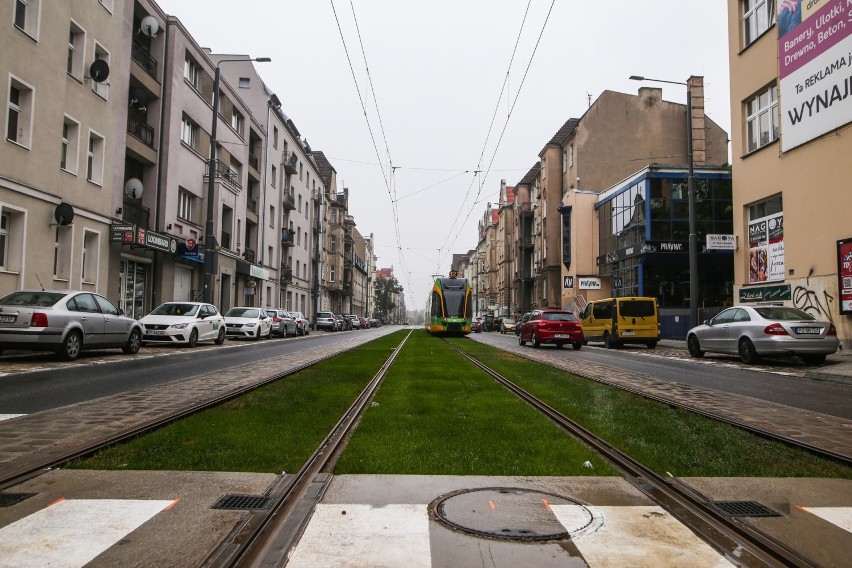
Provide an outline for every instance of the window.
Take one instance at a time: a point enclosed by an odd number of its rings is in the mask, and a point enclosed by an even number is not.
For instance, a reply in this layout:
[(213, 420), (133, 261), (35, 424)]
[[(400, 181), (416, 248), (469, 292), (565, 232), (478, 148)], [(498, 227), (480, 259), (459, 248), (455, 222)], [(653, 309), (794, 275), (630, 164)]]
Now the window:
[(60, 165), (61, 169), (73, 174), (77, 173), (78, 148), (79, 140), (79, 123), (70, 117), (66, 115), (63, 122), (62, 131)]
[(15, 0), (14, 25), (19, 29), (35, 39), (37, 39), (40, 7), (41, 0)]
[(195, 196), (186, 190), (180, 189), (178, 196), (178, 209), (177, 216), (181, 219), (190, 222), (195, 222), (194, 215), (193, 216)]
[(69, 228), (57, 226), (55, 232), (53, 273), (54, 279), (66, 282), (70, 279), (70, 260), (71, 240), (72, 232)]
[(275, 223), (275, 207), (271, 205), (270, 204), (269, 226), (274, 229)]
[(34, 94), (33, 88), (12, 77), (10, 81), (7, 112), (7, 118), (6, 139), (29, 149), (31, 143)]
[(301, 212), (302, 212), (302, 197), (300, 194), (298, 197), (298, 211)]
[[(107, 81), (99, 82), (91, 79), (92, 91), (94, 92), (104, 99), (108, 99), (109, 89), (109, 85)], [(96, 42), (95, 45), (93, 62), (101, 60), (109, 63), (109, 53), (101, 45)]]
[(95, 132), (90, 130), (89, 134), (87, 150), (87, 162), (86, 179), (92, 183), (101, 184), (103, 180), (104, 148), (104, 138)]
[(332, 253), (336, 253), (337, 251), (337, 241), (336, 236), (331, 235), (333, 236), (330, 236), (330, 252)]
[(273, 126), (273, 148), (277, 149), (278, 145), (278, 140), (279, 132), (277, 128), (278, 127)]
[(8, 233), (11, 225), (10, 214), (5, 212), (0, 213), (0, 269), (7, 269), (7, 264), (9, 256), (8, 252), (9, 242)]
[(198, 134), (199, 126), (189, 119), (185, 114), (182, 119), (181, 132), (181, 141), (195, 150), (198, 150), (199, 138)]
[(775, 0), (745, 0), (742, 2), (743, 10), (744, 34), (744, 46), (747, 46), (754, 42), (758, 37), (768, 30), (775, 20)]
[(772, 85), (746, 102), (747, 142), (747, 152), (752, 152), (778, 139), (777, 86)]
[(234, 110), (231, 119), (231, 126), (238, 134), (242, 136), (243, 126), (244, 122), (244, 118), (242, 114), (236, 110)]
[(276, 166), (272, 165), (271, 168), (271, 185), (273, 188), (276, 187), (276, 182), (278, 173), (277, 170)]
[(184, 79), (192, 85), (198, 91), (200, 84), (200, 68), (196, 62), (191, 57), (187, 52), (185, 58), (184, 75)]
[(569, 145), (569, 150), (568, 157), (569, 167), (573, 167), (574, 165), (574, 145), (573, 143)]
[(785, 275), (783, 205), (782, 197), (779, 195), (748, 206), (749, 284), (759, 283), (769, 281), (784, 281)]
[(83, 66), (85, 46), (85, 31), (72, 20), (70, 24), (69, 35), (68, 54), (66, 68), (67, 74), (79, 80), (83, 79)]
[(240, 77), (238, 83), (239, 88), (243, 88), (246, 89), (250, 88), (250, 78), (244, 77)]
[(108, 10), (111, 14), (113, 10), (114, 0), (98, 0), (101, 5), (107, 10)]
[(86, 283), (95, 283), (97, 279), (98, 263), (98, 246), (99, 234), (87, 231), (84, 235), (81, 263), (81, 282)]
[(336, 267), (332, 266), (330, 268), (330, 275), (329, 282), (335, 282), (336, 272)]

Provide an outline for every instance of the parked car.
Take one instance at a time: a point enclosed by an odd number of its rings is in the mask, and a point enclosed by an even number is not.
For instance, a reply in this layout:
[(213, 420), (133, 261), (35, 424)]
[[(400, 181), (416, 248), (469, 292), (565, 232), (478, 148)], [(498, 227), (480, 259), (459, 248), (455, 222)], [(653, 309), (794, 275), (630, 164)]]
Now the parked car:
[(335, 315), (336, 319), (337, 331), (349, 330), (351, 326), (351, 322), (342, 315)]
[(755, 363), (763, 356), (799, 355), (806, 364), (820, 364), (825, 361), (827, 355), (835, 353), (839, 347), (839, 339), (834, 325), (827, 321), (818, 320), (812, 315), (797, 308), (782, 306), (750, 306), (740, 305), (723, 310), (710, 320), (689, 330), (687, 334), (687, 345), (691, 356), (701, 358), (706, 351), (739, 355), (744, 363)]
[(519, 335), (519, 345), (524, 346), (528, 340), (534, 348), (538, 348), (542, 344), (550, 343), (555, 345), (559, 348), (566, 344), (571, 344), (574, 350), (581, 350), (584, 340), (583, 330), (580, 323), (576, 316), (570, 312), (552, 309), (539, 309), (532, 312), (528, 320), (522, 324)]
[(199, 302), (165, 302), (139, 320), (143, 330), (143, 342), (149, 342), (185, 344), (190, 347), (195, 347), (199, 341), (214, 341), (218, 346), (225, 342), (226, 334), (226, 327), (224, 318), (217, 308), (211, 304)]
[(135, 320), (126, 316), (106, 298), (94, 293), (72, 290), (20, 290), (0, 298), (0, 354), (6, 349), (53, 351), (62, 359), (70, 361), (76, 359), (83, 350), (121, 347), (125, 354), (138, 353), (142, 342), (143, 327)]
[(376, 319), (372, 318), (368, 320), (369, 326), (371, 328), (375, 328), (380, 327), (381, 323)]
[(515, 332), (517, 326), (514, 318), (504, 317), (501, 322), (500, 326), (500, 330), (502, 334), (506, 334), (508, 332)]
[(348, 319), (350, 324), (348, 329), (356, 329), (354, 330), (360, 329), (360, 321), (358, 316), (350, 314), (351, 315), (345, 315), (344, 318)]
[(527, 312), (523, 314), (521, 318), (517, 321), (515, 331), (516, 336), (519, 336), (521, 327), (524, 322), (528, 321), (530, 317), (532, 312)]
[(310, 331), (310, 321), (306, 318), (302, 312), (294, 311), (289, 312), (290, 316), (294, 319), (296, 326), (296, 331), (297, 335), (309, 335)]
[(337, 319), (335, 315), (331, 312), (318, 312), (316, 316), (316, 329), (319, 330), (333, 331), (337, 331)]
[(297, 335), (297, 324), (291, 313), (279, 308), (280, 309), (266, 309), (266, 312), (271, 319), (271, 334), (286, 337), (289, 335)]
[(477, 317), (478, 318), (473, 318), (471, 324), (471, 331), (477, 333), (478, 333), (482, 332), (483, 328), (483, 321), (482, 319)]
[(643, 344), (652, 349), (655, 348), (660, 338), (660, 327), (656, 297), (636, 297), (628, 296), (591, 301), (585, 307), (580, 317), (586, 341), (602, 341), (607, 348), (619, 347), (624, 344)]
[(264, 338), (271, 338), (272, 328), (272, 319), (265, 309), (254, 307), (233, 307), (224, 314), (226, 329), (226, 335), (231, 338), (247, 338), (257, 340)]
[(368, 318), (361, 317), (359, 318), (360, 322), (360, 326), (362, 329), (366, 329), (370, 327)]

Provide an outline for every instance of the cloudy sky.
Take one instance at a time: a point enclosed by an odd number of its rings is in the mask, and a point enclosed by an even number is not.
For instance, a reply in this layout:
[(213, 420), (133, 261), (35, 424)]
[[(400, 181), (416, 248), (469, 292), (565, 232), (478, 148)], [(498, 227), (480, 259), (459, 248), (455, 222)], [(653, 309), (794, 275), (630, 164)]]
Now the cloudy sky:
[[(567, 118), (579, 117), (604, 89), (635, 94), (642, 84), (628, 80), (630, 74), (681, 82), (693, 74), (705, 76), (706, 113), (730, 133), (726, 3), (719, 1), (624, 0), (594, 1), (562, 0), (299, 0), (157, 0), (164, 11), (179, 18), (199, 43), (215, 52), (272, 57), (272, 63), (256, 64), (265, 82), (274, 90), (312, 149), (323, 151), (337, 170), (339, 187), (349, 187), (350, 209), (363, 236), (373, 234), (379, 267), (391, 267), (405, 290), (409, 309), (423, 308), (433, 273), (447, 274), (453, 253), (464, 253), (477, 245), (477, 227), (490, 202), (497, 203), (501, 179), (514, 186), (537, 161), (539, 152)], [(665, 100), (685, 103), (685, 87), (660, 84)]]

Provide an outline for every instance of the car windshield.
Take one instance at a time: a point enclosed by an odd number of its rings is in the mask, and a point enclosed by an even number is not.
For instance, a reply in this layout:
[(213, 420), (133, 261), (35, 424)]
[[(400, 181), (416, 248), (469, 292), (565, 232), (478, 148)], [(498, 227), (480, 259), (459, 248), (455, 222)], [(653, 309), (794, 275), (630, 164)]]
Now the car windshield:
[(257, 318), (261, 315), (261, 311), (256, 308), (245, 308), (237, 307), (235, 308), (231, 308), (224, 316), (229, 317)]
[(199, 306), (194, 304), (174, 303), (168, 303), (161, 305), (152, 311), (150, 315), (184, 316), (194, 316), (198, 313)]
[(514, 324), (515, 322), (516, 321), (512, 318), (504, 318), (503, 321), (504, 324)]
[(773, 307), (763, 307), (755, 308), (755, 310), (762, 318), (769, 320), (789, 320), (793, 321), (798, 320), (815, 320), (816, 318), (812, 315), (796, 308), (781, 306), (777, 306)]
[(0, 299), (0, 305), (31, 306), (44, 306), (42, 307), (52, 306), (67, 294), (61, 293), (57, 293), (35, 291), (31, 292), (15, 292), (7, 295)]
[(317, 318), (320, 318), (329, 319), (333, 318), (333, 314), (329, 312), (320, 312), (317, 314)]
[(542, 315), (542, 319), (548, 321), (576, 321), (576, 318), (571, 313), (565, 312), (544, 312)]

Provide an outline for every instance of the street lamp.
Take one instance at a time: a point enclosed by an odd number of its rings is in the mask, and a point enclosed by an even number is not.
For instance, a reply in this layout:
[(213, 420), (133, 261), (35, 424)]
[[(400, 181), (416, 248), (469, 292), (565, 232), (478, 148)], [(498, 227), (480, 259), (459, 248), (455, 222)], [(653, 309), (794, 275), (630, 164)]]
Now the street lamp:
[(698, 325), (698, 259), (695, 214), (694, 170), (693, 149), (692, 116), (692, 93), (689, 83), (655, 79), (632, 75), (629, 80), (646, 81), (687, 86), (687, 145), (688, 167), (688, 205), (689, 239), (689, 270), (691, 326)]
[(213, 273), (217, 268), (216, 264), (217, 246), (214, 231), (214, 211), (215, 177), (218, 169), (217, 150), (217, 129), (219, 104), (220, 64), (228, 62), (243, 62), (247, 61), (262, 62), (270, 62), (271, 58), (265, 57), (256, 58), (236, 58), (219, 60), (215, 68), (213, 91), (213, 108), (211, 132), (211, 144), (208, 174), (207, 201), (207, 218), (205, 232), (204, 279), (203, 283), (202, 298), (205, 303), (212, 303)]

